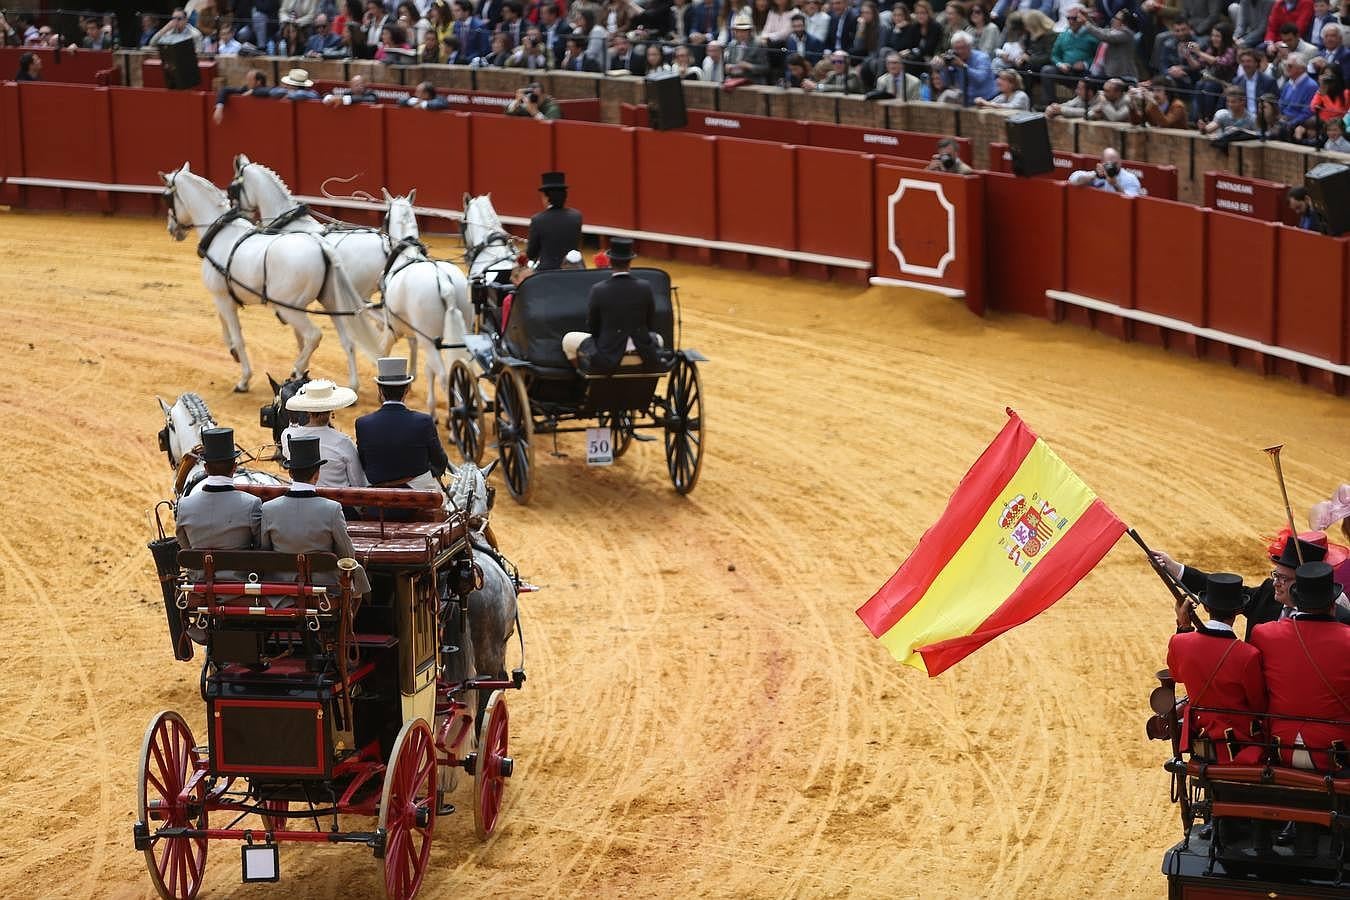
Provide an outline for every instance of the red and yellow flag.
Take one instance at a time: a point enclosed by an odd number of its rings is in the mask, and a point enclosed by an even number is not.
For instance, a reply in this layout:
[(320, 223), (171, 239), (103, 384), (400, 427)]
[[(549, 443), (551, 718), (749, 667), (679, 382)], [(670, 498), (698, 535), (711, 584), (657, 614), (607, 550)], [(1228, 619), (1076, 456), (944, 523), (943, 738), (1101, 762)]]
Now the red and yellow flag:
[(1126, 528), (1095, 494), (1009, 409), (1009, 421), (962, 480), (941, 518), (924, 534), (916, 548), (884, 586), (856, 613), (897, 660), (936, 676), (992, 639), (1042, 613), (1074, 586), (1106, 554)]

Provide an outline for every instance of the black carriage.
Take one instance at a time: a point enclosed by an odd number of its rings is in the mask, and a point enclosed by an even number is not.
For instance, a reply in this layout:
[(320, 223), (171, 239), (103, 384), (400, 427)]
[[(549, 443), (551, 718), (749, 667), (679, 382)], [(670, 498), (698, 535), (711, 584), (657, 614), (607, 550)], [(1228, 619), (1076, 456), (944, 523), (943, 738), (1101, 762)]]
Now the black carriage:
[[(495, 830), (506, 780), (512, 775), (505, 690), (522, 686), (524, 646), (520, 639), (521, 666), (510, 673), (476, 673), (467, 610), (467, 595), (481, 584), (462, 517), (444, 514), (441, 494), (402, 489), (319, 489), (320, 494), (366, 511), (367, 519), (348, 523), (358, 560), (337, 559), (332, 553), (296, 555), (257, 551), (186, 550), (173, 554), (173, 540), (153, 542), (178, 659), (192, 659), (192, 638), (205, 642), (199, 689), (206, 708), (206, 733), (198, 738), (178, 712), (162, 711), (150, 722), (141, 751), (135, 847), (144, 852), (152, 882), (162, 898), (187, 900), (199, 893), (209, 845), (225, 841), (241, 843), (245, 881), (280, 880), (280, 846), (287, 843), (357, 844), (369, 848), (381, 862), (386, 897), (407, 900), (419, 889), (428, 866), (436, 817), (454, 810), (449, 798), (460, 770), (473, 777), (472, 802), (478, 838), (487, 839)], [(366, 603), (353, 595), (350, 575), (359, 560), (373, 588)], [(242, 489), (268, 499), (286, 488), (246, 485)]]
[[(564, 355), (561, 338), (569, 332), (586, 331), (590, 288), (613, 274), (608, 270), (559, 270), (536, 273), (519, 284), (507, 310), (504, 330), (496, 290), (477, 285), (474, 294), (480, 332), (465, 339), (479, 372), (460, 361), (451, 366), (448, 419), (451, 438), (464, 459), (479, 463), (485, 451), (488, 416), (507, 485), (514, 499), (525, 504), (532, 496), (535, 443), (537, 436), (585, 432), (590, 427), (606, 428), (614, 460), (622, 456), (646, 430), (663, 430), (666, 465), (676, 491), (685, 495), (694, 489), (701, 471), (704, 441), (703, 392), (697, 364), (707, 359), (695, 350), (679, 348), (678, 296), (666, 271), (635, 267), (631, 274), (652, 286), (656, 308), (656, 328), (669, 352), (660, 367), (644, 367), (636, 355), (627, 356), (615, 374), (598, 375), (579, 371)], [(479, 387), (480, 379), (493, 383), (493, 399), (486, 402)]]

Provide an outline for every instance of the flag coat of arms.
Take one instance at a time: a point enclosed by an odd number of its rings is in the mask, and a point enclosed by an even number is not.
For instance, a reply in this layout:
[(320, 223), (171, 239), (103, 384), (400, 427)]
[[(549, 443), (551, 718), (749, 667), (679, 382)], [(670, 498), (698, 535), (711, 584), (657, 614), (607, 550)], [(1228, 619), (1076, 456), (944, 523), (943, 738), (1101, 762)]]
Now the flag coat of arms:
[(891, 578), (856, 614), (897, 660), (935, 676), (1001, 634), (1045, 611), (1090, 571), (1125, 531), (1125, 526), (1094, 493), (1015, 413), (1008, 409), (1009, 421), (964, 477), (940, 519), (921, 537), (919, 544)]

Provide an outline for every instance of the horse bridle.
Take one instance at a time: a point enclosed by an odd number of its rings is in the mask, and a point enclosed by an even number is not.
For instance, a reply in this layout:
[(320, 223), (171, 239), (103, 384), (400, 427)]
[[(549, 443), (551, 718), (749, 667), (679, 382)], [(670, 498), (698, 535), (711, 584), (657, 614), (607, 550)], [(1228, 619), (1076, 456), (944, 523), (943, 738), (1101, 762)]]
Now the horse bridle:
[(468, 209), (460, 223), (461, 242), (466, 246), (465, 253), (466, 260), (471, 267), (483, 250), (496, 246), (505, 246), (515, 250), (515, 238), (504, 230), (493, 231), (481, 242), (473, 246), (468, 245), (467, 231), (470, 224), (487, 229), (493, 227), (485, 223), (470, 221)]

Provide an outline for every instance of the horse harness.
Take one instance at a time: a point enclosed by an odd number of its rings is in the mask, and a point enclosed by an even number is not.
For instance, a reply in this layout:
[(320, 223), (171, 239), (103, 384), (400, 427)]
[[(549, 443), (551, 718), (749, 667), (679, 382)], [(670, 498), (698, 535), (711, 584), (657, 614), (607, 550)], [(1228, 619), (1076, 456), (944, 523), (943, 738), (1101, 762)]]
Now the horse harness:
[[(426, 334), (390, 308), (384, 298), (387, 280), (418, 263), (429, 263), (433, 265), (436, 276), (438, 295), (447, 310), (451, 302), (447, 296), (444, 273), (434, 259), (430, 259), (427, 246), (416, 237), (406, 236), (393, 245), (379, 281), (381, 301), (371, 307), (382, 310), (387, 317), (392, 317), (412, 332), (440, 349), (451, 349), (462, 348), (463, 344), (453, 345), (443, 344), (443, 337)], [(416, 255), (405, 255), (406, 250), (417, 250)]]

